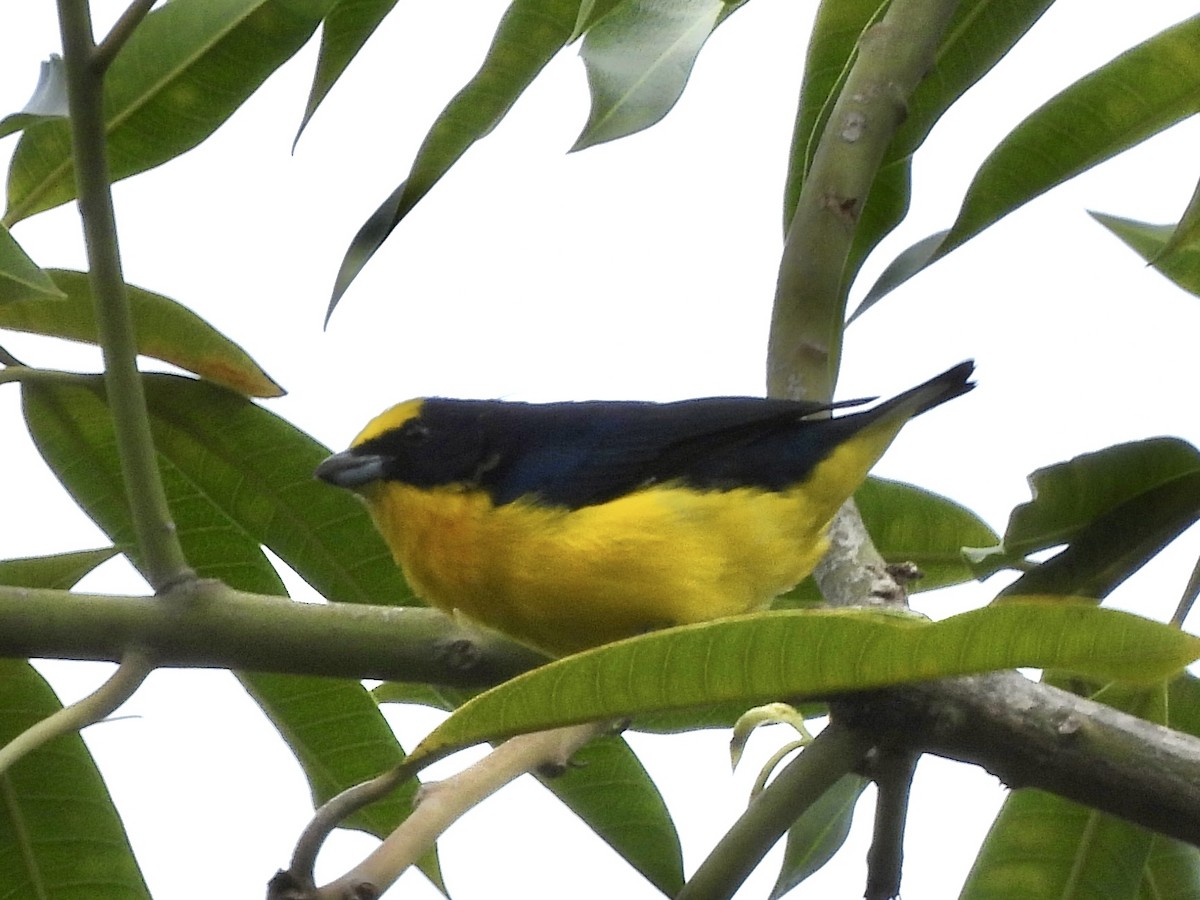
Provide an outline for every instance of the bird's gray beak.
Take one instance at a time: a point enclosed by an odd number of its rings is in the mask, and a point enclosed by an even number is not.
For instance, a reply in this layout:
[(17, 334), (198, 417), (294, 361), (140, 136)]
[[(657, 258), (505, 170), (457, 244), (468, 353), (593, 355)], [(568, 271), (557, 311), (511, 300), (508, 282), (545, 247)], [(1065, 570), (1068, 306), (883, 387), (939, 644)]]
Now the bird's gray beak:
[(332, 485), (352, 489), (382, 479), (384, 472), (384, 458), (375, 454), (361, 454), (353, 450), (347, 450), (332, 455), (320, 463), (314, 473), (316, 477)]

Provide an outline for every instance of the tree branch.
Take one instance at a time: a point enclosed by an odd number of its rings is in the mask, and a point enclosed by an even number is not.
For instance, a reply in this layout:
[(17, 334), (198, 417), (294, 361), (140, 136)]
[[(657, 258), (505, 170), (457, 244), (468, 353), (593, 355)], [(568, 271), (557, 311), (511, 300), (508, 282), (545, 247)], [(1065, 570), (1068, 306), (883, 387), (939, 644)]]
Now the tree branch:
[(879, 23), (868, 28), (860, 40), (857, 58), (838, 96), (812, 158), (785, 241), (768, 345), (767, 382), (769, 396), (826, 400), (832, 397), (840, 358), (846, 299), (845, 270), (860, 214), (893, 135), (905, 117), (908, 98), (931, 67), (944, 29), (959, 0), (894, 0)]
[(1012, 788), (1038, 788), (1200, 847), (1200, 740), (1045, 684), (1033, 683), (1014, 671), (997, 673), (904, 686), (842, 699), (831, 706), (833, 714), (849, 726), (873, 734), (878, 744), (930, 753), (981, 766)]
[(519, 776), (546, 767), (561, 769), (568, 765), (573, 754), (589, 740), (610, 730), (608, 722), (596, 722), (516, 736), (501, 744), (481, 760), (448, 779), (423, 785), (413, 812), (375, 850), (349, 872), (320, 889), (313, 886), (312, 867), (320, 845), (326, 835), (350, 813), (389, 792), (398, 782), (397, 772), (406, 777), (415, 774), (405, 765), (337, 796), (320, 809), (298, 844), (289, 871), (280, 873), (270, 882), (268, 900), (354, 900), (381, 895), (431, 848), (439, 836), (464, 813)]
[(867, 855), (868, 873), (865, 900), (890, 900), (899, 896), (903, 857), (903, 844), (911, 786), (919, 756), (911, 751), (883, 748), (872, 755), (871, 776), (877, 787), (877, 795), (872, 842)]
[(206, 667), (357, 678), (374, 678), (464, 686), (492, 685), (541, 664), (546, 658), (491, 634), (468, 630), (436, 610), (408, 607), (384, 607), (353, 604), (311, 604), (236, 591), (212, 582), (202, 582), (193, 594), (162, 598), (77, 594), (54, 590), (0, 587), (0, 656), (120, 661), (131, 648), (143, 648), (156, 666)]
[(96, 50), (87, 0), (57, 0), (66, 74), (78, 203), (83, 225), (100, 344), (103, 352), (108, 402), (112, 412), (123, 477), (145, 575), (155, 591), (161, 593), (193, 577), (171, 520), (153, 446), (142, 383), (136, 366), (136, 339), (120, 259), (106, 148), (102, 73), (93, 64)]

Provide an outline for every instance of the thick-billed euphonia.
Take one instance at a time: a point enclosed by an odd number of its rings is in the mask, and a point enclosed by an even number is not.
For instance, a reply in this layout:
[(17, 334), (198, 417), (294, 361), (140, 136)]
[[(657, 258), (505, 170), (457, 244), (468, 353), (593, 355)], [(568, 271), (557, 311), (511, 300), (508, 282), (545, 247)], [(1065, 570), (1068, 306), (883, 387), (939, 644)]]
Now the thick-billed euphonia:
[(655, 629), (760, 610), (809, 574), (825, 552), (828, 523), (910, 418), (971, 389), (972, 362), (965, 362), (869, 410), (829, 418), (828, 410), (868, 402), (822, 403), (742, 397), (696, 399), (670, 403), (597, 401), (538, 404), (484, 400), (416, 399), (396, 405), (372, 420), (345, 450), (321, 462), (316, 476), (360, 494), (412, 588), (422, 599), (557, 656)]

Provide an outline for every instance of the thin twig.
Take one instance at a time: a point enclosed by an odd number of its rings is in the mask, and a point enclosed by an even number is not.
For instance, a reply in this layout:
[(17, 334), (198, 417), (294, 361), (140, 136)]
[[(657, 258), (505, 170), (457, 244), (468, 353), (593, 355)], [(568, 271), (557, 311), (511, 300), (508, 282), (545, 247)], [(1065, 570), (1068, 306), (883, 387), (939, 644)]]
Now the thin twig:
[(872, 739), (833, 720), (796, 759), (782, 769), (773, 781), (751, 801), (746, 811), (730, 829), (677, 895), (675, 900), (723, 900), (732, 896), (763, 857), (800, 815), (842, 777), (855, 769), (871, 746)]
[(99, 75), (105, 72), (117, 54), (153, 6), (156, 0), (135, 0), (122, 14), (106, 36), (95, 48), (92, 55), (91, 62), (94, 72)]
[[(432, 847), (439, 836), (458, 818), (515, 778), (548, 765), (565, 766), (576, 751), (593, 738), (610, 730), (610, 722), (595, 722), (517, 736), (500, 745), (480, 761), (448, 779), (423, 786), (415, 810), (358, 866), (311, 895), (318, 900), (344, 900), (352, 897), (379, 896)], [(298, 845), (286, 883), (290, 886), (311, 884), (311, 868), (323, 837), (350, 813), (387, 793), (406, 777), (415, 773), (403, 764), (391, 772), (335, 798), (318, 812), (319, 828), (308, 827)]]
[(1200, 594), (1200, 559), (1198, 559), (1175, 611), (1170, 620), (1171, 624), (1177, 627), (1182, 627), (1184, 621), (1194, 605), (1197, 598)]
[(22, 757), (55, 738), (98, 722), (108, 716), (131, 696), (154, 668), (149, 656), (139, 651), (133, 651), (128, 654), (110, 678), (91, 694), (79, 701), (61, 709), (30, 727), (0, 749), (0, 773), (4, 772)]

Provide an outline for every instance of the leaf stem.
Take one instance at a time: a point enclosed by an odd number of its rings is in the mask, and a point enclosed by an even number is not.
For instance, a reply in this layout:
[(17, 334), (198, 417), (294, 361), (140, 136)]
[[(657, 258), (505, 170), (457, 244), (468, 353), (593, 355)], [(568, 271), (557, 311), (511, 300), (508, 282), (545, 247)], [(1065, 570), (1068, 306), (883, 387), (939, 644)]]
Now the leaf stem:
[(30, 727), (7, 744), (0, 747), (0, 775), (24, 756), (58, 736), (79, 730), (103, 719), (124, 703), (132, 695), (154, 668), (148, 656), (140, 651), (131, 651), (122, 661), (113, 675), (91, 694), (79, 701), (61, 709)]
[(134, 0), (113, 26), (105, 37), (94, 49), (91, 60), (93, 70), (98, 76), (104, 72), (139, 24), (153, 6), (156, 0)]
[(1200, 594), (1200, 559), (1198, 559), (1175, 611), (1171, 618), (1170, 623), (1177, 627), (1182, 627), (1184, 621), (1194, 605), (1197, 598)]
[[(78, 201), (86, 245), (100, 342), (105, 362), (108, 399), (112, 412), (125, 487), (146, 576), (154, 591), (162, 593), (174, 585), (194, 577), (175, 534), (157, 464), (142, 385), (136, 362), (137, 351), (132, 319), (121, 266), (106, 148), (102, 73), (98, 67), (88, 0), (57, 0), (66, 72)], [(144, 4), (138, 0), (120, 20), (106, 52), (114, 52), (134, 25)]]
[(731, 897), (762, 858), (803, 812), (842, 777), (855, 769), (871, 746), (871, 739), (862, 733), (833, 721), (755, 798), (677, 895), (675, 900), (721, 900)]
[[(483, 759), (445, 780), (424, 785), (413, 812), (375, 850), (349, 872), (312, 893), (311, 897), (328, 900), (354, 896), (380, 896), (410, 867), (416, 864), (444, 831), (460, 817), (519, 776), (548, 766), (562, 769), (586, 742), (612, 729), (610, 722), (594, 722), (520, 735), (499, 745)], [(290, 870), (277, 878), (268, 897), (311, 896), (312, 866), (322, 838), (348, 814), (390, 792), (402, 779), (413, 776), (418, 760), (411, 756), (409, 761), (371, 781), (350, 789), (323, 806), (298, 843)], [(427, 756), (418, 765), (429, 764), (435, 758)]]

